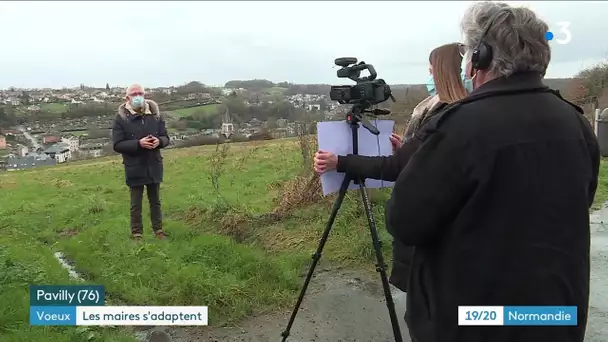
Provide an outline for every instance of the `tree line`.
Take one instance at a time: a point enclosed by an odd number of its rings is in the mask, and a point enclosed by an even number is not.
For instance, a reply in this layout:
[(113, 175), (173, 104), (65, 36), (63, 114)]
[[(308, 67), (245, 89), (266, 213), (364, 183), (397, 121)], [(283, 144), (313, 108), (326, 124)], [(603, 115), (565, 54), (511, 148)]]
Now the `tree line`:
[(224, 88), (240, 88), (252, 91), (262, 91), (269, 88), (278, 87), (285, 89), (284, 95), (306, 94), (317, 95), (329, 95), (330, 85), (324, 84), (295, 84), (287, 82), (283, 82), (275, 83), (271, 81), (263, 79), (256, 79), (252, 80), (232, 80), (225, 83)]
[(569, 86), (564, 95), (567, 99), (576, 104), (592, 110), (606, 106), (608, 107), (608, 62), (603, 62), (581, 71), (570, 83)]
[(305, 117), (317, 119), (321, 120), (324, 116), (322, 111), (315, 111), (309, 112), (303, 108), (297, 108), (287, 101), (268, 102), (264, 100), (255, 106), (247, 105), (242, 98), (230, 96), (224, 99), (222, 104), (215, 106), (215, 110), (201, 109), (186, 117), (181, 118), (180, 120), (172, 123), (172, 127), (179, 129), (193, 128), (194, 129), (216, 129), (221, 126), (224, 116), (228, 112), (230, 116), (235, 124), (241, 124), (255, 119), (268, 122), (269, 126), (273, 126), (277, 119), (285, 119), (291, 122), (298, 121)]

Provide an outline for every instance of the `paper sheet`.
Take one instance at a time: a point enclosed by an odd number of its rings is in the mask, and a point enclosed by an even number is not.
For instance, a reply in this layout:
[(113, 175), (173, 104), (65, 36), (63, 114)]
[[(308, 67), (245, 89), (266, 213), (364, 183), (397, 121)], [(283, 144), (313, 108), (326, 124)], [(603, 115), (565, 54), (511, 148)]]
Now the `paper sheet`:
[[(344, 121), (331, 121), (327, 122), (317, 122), (317, 129), (319, 149), (325, 151), (331, 152), (337, 155), (343, 155), (352, 154), (352, 134), (350, 126)], [(389, 139), (394, 127), (394, 121), (390, 120), (370, 120), (370, 123), (376, 127), (380, 132), (379, 136), (374, 135), (361, 125), (358, 131), (359, 141), (359, 154), (367, 156), (387, 156), (392, 155), (392, 146)], [(330, 171), (321, 175), (321, 179), (323, 194), (326, 195), (338, 192), (346, 174), (334, 171)], [(366, 179), (364, 184), (369, 188), (381, 188), (393, 186), (393, 182), (389, 182), (380, 180)], [(360, 187), (351, 181), (348, 190), (358, 189)]]

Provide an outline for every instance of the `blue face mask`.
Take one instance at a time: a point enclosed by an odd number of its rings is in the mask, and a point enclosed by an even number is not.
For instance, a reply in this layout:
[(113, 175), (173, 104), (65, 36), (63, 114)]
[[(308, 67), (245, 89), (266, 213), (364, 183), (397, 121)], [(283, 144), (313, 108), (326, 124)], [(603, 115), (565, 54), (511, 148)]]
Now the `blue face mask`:
[(472, 80), (467, 78), (463, 72), (462, 78), (463, 84), (467, 92), (470, 93), (473, 91), (473, 87)]
[(142, 96), (136, 96), (131, 99), (131, 103), (132, 107), (137, 108), (142, 108), (144, 104), (144, 97)]
[(466, 64), (467, 66), (466, 60), (468, 59), (464, 58), (463, 59), (461, 69), (462, 71), (461, 76), (463, 84), (467, 92), (469, 93), (473, 91), (473, 85), (472, 80), (467, 77), (466, 74)]
[(436, 91), (435, 86), (434, 79), (431, 75), (430, 78), (427, 82), (426, 84), (427, 90), (431, 97), (436, 95)]

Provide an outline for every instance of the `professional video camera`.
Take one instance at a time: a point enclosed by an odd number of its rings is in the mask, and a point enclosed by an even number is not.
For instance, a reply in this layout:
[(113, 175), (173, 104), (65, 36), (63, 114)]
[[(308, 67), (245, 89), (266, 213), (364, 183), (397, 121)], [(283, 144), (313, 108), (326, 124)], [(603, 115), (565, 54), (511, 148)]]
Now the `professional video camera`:
[[(358, 83), (353, 86), (331, 86), (330, 95), (331, 100), (337, 101), (341, 104), (352, 104), (346, 115), (346, 122), (351, 131), (351, 139), (352, 155), (359, 155), (359, 131), (360, 125), (376, 136), (380, 134), (379, 130), (363, 117), (364, 113), (370, 113), (374, 115), (385, 115), (390, 114), (390, 110), (377, 108), (369, 109), (373, 105), (381, 103), (389, 99), (395, 101), (390, 88), (382, 79), (375, 80), (377, 75), (373, 66), (362, 61), (357, 65), (357, 58), (339, 58), (335, 60), (335, 64), (342, 67), (337, 73), (339, 78), (348, 78)], [(328, 221), (316, 251), (312, 258), (312, 263), (286, 328), (281, 334), (283, 342), (287, 339), (313, 274), (315, 268), (319, 260), (335, 219), (351, 183), (358, 184), (363, 203), (364, 211), (367, 217), (377, 262), (376, 269), (380, 274), (382, 285), (394, 335), (396, 342), (403, 342), (399, 324), (386, 272), (386, 267), (376, 226), (368, 195), (366, 191), (365, 180), (346, 173), (343, 180)], [(371, 75), (367, 77), (359, 77), (362, 70), (368, 70)]]
[[(390, 99), (395, 102), (390, 86), (382, 79), (376, 79), (377, 74), (373, 66), (362, 61), (357, 64), (357, 58), (349, 57), (344, 57), (335, 59), (335, 65), (342, 67), (337, 72), (338, 78), (348, 78), (358, 83), (353, 86), (346, 85), (340, 86), (332, 86), (330, 90), (330, 100), (337, 101), (341, 104), (365, 104), (367, 108), (372, 105), (378, 104)], [(360, 77), (361, 71), (368, 70), (370, 75), (366, 77)]]

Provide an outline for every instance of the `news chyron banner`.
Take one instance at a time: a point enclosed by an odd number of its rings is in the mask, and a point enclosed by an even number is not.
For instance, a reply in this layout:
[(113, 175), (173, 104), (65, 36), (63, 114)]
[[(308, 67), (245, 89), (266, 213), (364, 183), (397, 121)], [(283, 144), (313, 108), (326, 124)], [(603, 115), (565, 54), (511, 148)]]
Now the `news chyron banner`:
[(458, 320), (459, 326), (577, 326), (578, 322), (578, 310), (576, 306), (458, 306)]
[(35, 326), (99, 326), (110, 325), (114, 326), (145, 325), (178, 325), (185, 326), (208, 325), (208, 307), (204, 306), (105, 306), (105, 294), (104, 287), (99, 285), (76, 286), (70, 285), (30, 285), (30, 325)]

